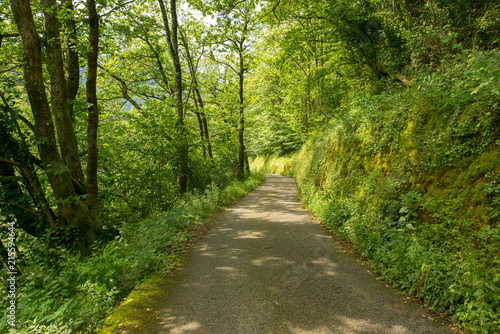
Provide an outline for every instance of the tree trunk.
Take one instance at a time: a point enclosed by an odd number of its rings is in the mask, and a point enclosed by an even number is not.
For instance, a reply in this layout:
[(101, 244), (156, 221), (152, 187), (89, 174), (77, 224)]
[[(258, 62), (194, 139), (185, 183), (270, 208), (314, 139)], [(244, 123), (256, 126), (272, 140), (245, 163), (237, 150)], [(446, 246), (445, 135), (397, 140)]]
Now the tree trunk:
[[(11, 116), (16, 128), (21, 141), (15, 140), (5, 127), (4, 124), (0, 124), (0, 140), (5, 146), (0, 146), (0, 164), (7, 164), (13, 169), (17, 167), (21, 176), (24, 187), (32, 198), (37, 209), (43, 211), (44, 222), (46, 226), (37, 226), (40, 228), (56, 227), (56, 218), (49, 206), (39, 180), (33, 163), (36, 159), (30, 151), (25, 140), (25, 136), (22, 132), (15, 118), (20, 116), (10, 107), (7, 100), (0, 94), (4, 107)], [(15, 175), (13, 171), (9, 173), (7, 165), (4, 169), (5, 174), (0, 173), (0, 175), (11, 176)], [(39, 232), (35, 235), (26, 230), (26, 231), (34, 236), (40, 236)], [(19, 193), (22, 193), (21, 187), (17, 184), (19, 188)], [(39, 224), (36, 222), (29, 222), (32, 223)], [(18, 161), (11, 161), (15, 159)]]
[(239, 58), (239, 74), (238, 72), (239, 80), (239, 115), (238, 142), (238, 148), (239, 146), (238, 155), (238, 171), (237, 175), (240, 180), (244, 178), (245, 162), (245, 157), (244, 134), (244, 69), (243, 56), (242, 51), (240, 51)]
[(16, 217), (17, 225), (29, 234), (36, 237), (40, 236), (43, 229), (43, 227), (39, 225), (41, 218), (36, 212), (34, 212), (27, 200), (17, 180), (13, 166), (0, 160), (0, 192), (4, 198), (0, 198), (0, 201), (9, 205), (10, 206), (9, 213), (12, 213)]
[(250, 173), (250, 165), (248, 157), (248, 155), (245, 151), (245, 169), (247, 173)]
[(175, 113), (177, 121), (177, 125), (180, 137), (177, 143), (178, 165), (179, 163), (177, 182), (178, 192), (181, 194), (185, 193), (187, 189), (188, 163), (188, 145), (184, 137), (184, 115), (183, 108), (182, 85), (182, 72), (179, 55), (178, 38), (178, 24), (176, 8), (176, 0), (170, 0), (170, 13), (172, 21), (171, 30), (169, 25), (167, 13), (164, 4), (163, 0), (158, 0), (163, 18), (170, 54), (171, 55), (174, 67), (175, 97)]
[(72, 0), (62, 0), (63, 8), (67, 10), (69, 18), (64, 20), (65, 29), (67, 30), (66, 43), (66, 55), (67, 59), (66, 68), (67, 78), (68, 106), (71, 119), (74, 121), (74, 102), (76, 98), (79, 86), (80, 73), (79, 56), (76, 49), (77, 43), (76, 23), (74, 19), (74, 8)]
[(311, 70), (310, 63), (309, 59), (306, 60), (307, 68), (306, 84), (305, 91), (305, 117), (304, 122), (306, 133), (310, 133), (311, 123), (311, 118), (313, 111), (312, 103), (311, 98)]
[[(198, 111), (195, 112), (197, 119), (199, 125), (200, 137), (202, 143), (202, 147), (203, 155), (204, 159), (206, 159), (206, 156), (205, 139), (203, 127), (203, 124), (201, 116), (201, 113)], [(196, 101), (196, 97), (194, 100), (196, 108), (199, 110), (198, 108), (198, 104)]]
[[(204, 111), (201, 116), (202, 118), (204, 134), (205, 134), (205, 139), (206, 141), (208, 154), (211, 160), (213, 160), (213, 156), (211, 144), (208, 129), (207, 121)], [(199, 92), (198, 93), (199, 95)], [(203, 107), (202, 108), (203, 110)]]
[(62, 157), (70, 173), (72, 178), (81, 183), (83, 182), (83, 175), (79, 155), (78, 145), (69, 108), (67, 89), (62, 53), (59, 22), (57, 17), (58, 13), (58, 6), (55, 0), (42, 0), (44, 11), (47, 46), (47, 66), (50, 74), (51, 90), (51, 98), (52, 110), (55, 117), (59, 142), (59, 146), (61, 150)]
[(9, 272), (13, 272), (17, 274), (14, 275), (18, 276), (21, 275), (21, 270), (16, 266), (18, 265), (13, 265), (13, 268), (10, 268), (9, 265), (9, 254), (8, 250), (4, 245), (0, 239), (0, 255), (3, 261)]
[[(45, 92), (45, 88), (43, 80), (42, 61), (41, 42), (38, 35), (32, 13), (30, 5), (28, 0), (10, 0), (11, 6), (18, 29), (23, 41), (24, 69), (24, 76), (27, 93), (29, 99), (35, 122), (34, 135), (38, 142), (38, 149), (42, 162), (55, 196), (56, 200), (63, 200), (75, 195), (70, 173), (63, 163), (58, 151), (56, 141), (53, 121), (51, 112)], [(68, 226), (72, 220), (71, 207), (69, 203), (62, 204), (60, 201), (58, 204), (58, 222), (59, 226), (64, 227)]]
[(312, 109), (311, 102), (311, 95), (309, 82), (309, 78), (306, 78), (306, 83), (304, 95), (304, 109), (305, 107), (304, 122), (305, 132), (308, 133), (310, 132), (310, 117), (312, 112), (311, 109)]
[(52, 42), (57, 43), (59, 39), (54, 20), (58, 17), (54, 13), (53, 0), (45, 0), (45, 12), (47, 23), (47, 36), (49, 40), (47, 47), (47, 59), (56, 63), (49, 65), (53, 98), (54, 111), (56, 115), (56, 120), (61, 131), (58, 135), (59, 139), (63, 142), (61, 148), (64, 152), (68, 166), (63, 161), (57, 147), (52, 115), (47, 98), (43, 79), (41, 42), (35, 24), (29, 0), (10, 0), (11, 7), (17, 27), (23, 41), (24, 71), (25, 86), (35, 122), (34, 127), (34, 132), (42, 165), (46, 172), (57, 203), (57, 218), (58, 226), (64, 228), (71, 226), (75, 227), (79, 236), (77, 246), (84, 252), (88, 251), (89, 243), (95, 239), (94, 226), (96, 222), (87, 204), (76, 198), (78, 194), (75, 188), (73, 179), (70, 170), (77, 175), (75, 171), (78, 167), (74, 162), (71, 150), (74, 150), (71, 137), (76, 137), (71, 127), (65, 127), (72, 123), (67, 120), (67, 109), (64, 105), (64, 92), (57, 91), (61, 89), (66, 90), (66, 86), (62, 84), (61, 71), (60, 46), (51, 44)]
[(99, 18), (96, 9), (96, 4), (95, 0), (87, 0), (87, 8), (89, 16), (89, 42), (88, 61), (87, 66), (88, 68), (86, 86), (86, 91), (88, 110), (87, 145), (88, 152), (87, 161), (87, 188), (89, 196), (86, 201), (90, 212), (91, 218), (89, 229), (90, 238), (96, 238), (95, 233), (101, 232), (102, 226), (99, 218), (98, 203), (98, 180), (97, 176), (98, 158), (98, 147), (97, 143), (99, 118), (96, 83), (97, 79), (98, 56), (99, 34)]
[(198, 120), (200, 122), (201, 136), (204, 144), (203, 153), (205, 158), (205, 150), (207, 151), (210, 159), (213, 160), (213, 156), (212, 151), (208, 129), (208, 126), (205, 113), (203, 100), (200, 92), (198, 87), (198, 83), (196, 73), (196, 69), (194, 65), (193, 59), (191, 55), (189, 50), (189, 46), (185, 37), (180, 30), (180, 35), (186, 52), (186, 56), (191, 76), (192, 83), (194, 92), (194, 99), (196, 107), (200, 110), (199, 114), (197, 114)]

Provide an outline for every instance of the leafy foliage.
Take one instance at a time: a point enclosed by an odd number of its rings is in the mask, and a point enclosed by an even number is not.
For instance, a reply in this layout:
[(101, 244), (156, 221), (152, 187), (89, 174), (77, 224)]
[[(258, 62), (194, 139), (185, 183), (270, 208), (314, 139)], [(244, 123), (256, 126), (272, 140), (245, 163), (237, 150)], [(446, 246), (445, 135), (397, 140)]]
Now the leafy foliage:
[(296, 154), (288, 157), (259, 157), (252, 162), (253, 169), (290, 175), (298, 178), (301, 198), (313, 213), (339, 236), (351, 242), (356, 250), (369, 261), (383, 279), (412, 293), (433, 309), (444, 311), (472, 333), (496, 333), (499, 326), (500, 296), (499, 236), (500, 224), (498, 217), (498, 169), (500, 165), (498, 86), (500, 82), (497, 51), (477, 52), (466, 51), (444, 62), (437, 71), (415, 73), (411, 85), (403, 89), (387, 85), (382, 93), (375, 93), (370, 89), (360, 92), (348, 101), (324, 129), (315, 133)]
[[(0, 1), (0, 222), (0, 240), (6, 240), (6, 222), (17, 220), (20, 275), (19, 318), (26, 319), (22, 330), (37, 333), (90, 332), (98, 330), (101, 318), (149, 272), (172, 266), (190, 239), (190, 221), (200, 221), (250, 188), (232, 182), (241, 175), (249, 155), (256, 169), (293, 175), (299, 180), (302, 199), (324, 224), (349, 241), (370, 261), (383, 278), (415, 294), (435, 309), (445, 310), (471, 332), (494, 333), (499, 326), (500, 121), (499, 8), (496, 1), (450, 0), (403, 1), (398, 0), (324, 1), (289, 0), (271, 1), (189, 1), (162, 17), (158, 1), (150, 0), (97, 2), (100, 26), (98, 79), (99, 117), (99, 163), (81, 163), (82, 175), (96, 166), (99, 185), (98, 198), (92, 198), (92, 217), (96, 233), (89, 233), (89, 239), (98, 239), (91, 254), (77, 255), (75, 249), (88, 253), (88, 247), (61, 221), (59, 213), (74, 211), (81, 223), (90, 216), (79, 211), (89, 199), (84, 179), (66, 178), (64, 189), (55, 189), (54, 173), (64, 173), (75, 166), (65, 163), (56, 168), (43, 162), (39, 150), (50, 138), (36, 134), (44, 122), (35, 123), (23, 73), (23, 45), (8, 1)], [(88, 67), (90, 24), (88, 9), (65, 0), (57, 8), (60, 38), (63, 77), (67, 79)], [(83, 82), (89, 79), (82, 74), (80, 83), (62, 105), (72, 110), (68, 128), (73, 127), (81, 162), (95, 155), (94, 141), (88, 141), (89, 106)], [(41, 37), (44, 62), (57, 51), (47, 49), (55, 41), (47, 38), (47, 10), (32, 2), (35, 37)], [(179, 14), (179, 56), (182, 82), (175, 82), (174, 61), (165, 32), (165, 21), (173, 22), (172, 14)], [(64, 153), (64, 131), (57, 129), (52, 150), (56, 156)], [(46, 61), (41, 73), (43, 85), (59, 84)], [(188, 194), (179, 196), (179, 177), (186, 176)], [(57, 107), (50, 105), (45, 110), (51, 115)], [(71, 62), (72, 51), (78, 54), (77, 62)], [(246, 184), (256, 184), (255, 175)], [(64, 196), (62, 190), (75, 188)]]

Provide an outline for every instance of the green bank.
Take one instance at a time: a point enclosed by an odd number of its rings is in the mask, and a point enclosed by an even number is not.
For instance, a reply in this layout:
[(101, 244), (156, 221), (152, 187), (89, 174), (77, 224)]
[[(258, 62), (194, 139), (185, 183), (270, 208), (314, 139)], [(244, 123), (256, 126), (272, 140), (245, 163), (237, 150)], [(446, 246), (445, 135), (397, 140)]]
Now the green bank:
[[(310, 136), (296, 153), (258, 156), (250, 162), (253, 170), (292, 176), (297, 180), (301, 199), (313, 214), (340, 237), (349, 241), (360, 255), (367, 259), (382, 278), (422, 299), (431, 309), (443, 311), (472, 333), (498, 333), (500, 322), (500, 120), (498, 105), (499, 53), (469, 55), (464, 63), (451, 63), (436, 73), (428, 73), (414, 79), (410, 86), (402, 88), (388, 88), (379, 93), (360, 93), (340, 109), (337, 115)], [(480, 76), (494, 73), (496, 88), (483, 81)]]

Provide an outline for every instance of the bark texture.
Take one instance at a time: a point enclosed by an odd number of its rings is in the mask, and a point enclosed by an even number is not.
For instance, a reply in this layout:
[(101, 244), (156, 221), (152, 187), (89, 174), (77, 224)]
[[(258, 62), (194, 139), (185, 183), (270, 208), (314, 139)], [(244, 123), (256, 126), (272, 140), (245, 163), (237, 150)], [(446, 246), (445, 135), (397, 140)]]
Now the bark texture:
[(72, 0), (63, 0), (62, 2), (64, 10), (66, 8), (67, 15), (63, 22), (67, 34), (65, 44), (66, 42), (66, 56), (67, 60), (66, 64), (67, 82), (68, 106), (70, 114), (72, 120), (74, 120), (74, 101), (78, 92), (80, 75), (79, 74), (80, 67), (79, 66), (79, 56), (77, 50), (76, 51), (77, 44), (76, 23), (74, 17), (74, 6)]
[[(42, 66), (43, 62), (41, 41), (37, 32), (29, 0), (10, 0), (11, 7), (17, 27), (23, 43), (24, 71), (24, 77), (26, 90), (35, 122), (33, 128), (40, 158), (40, 165), (46, 172), (57, 203), (57, 225), (70, 233), (77, 232), (76, 246), (83, 251), (88, 251), (89, 245), (96, 237), (96, 233), (100, 228), (100, 221), (94, 213), (94, 203), (82, 200), (78, 195), (84, 194), (86, 190), (83, 184), (83, 175), (80, 162), (77, 143), (70, 112), (61, 46), (60, 29), (57, 12), (57, 6), (55, 0), (42, 0), (44, 13), (46, 36), (47, 40), (46, 51), (50, 78), (52, 111), (49, 104), (45, 89)], [(93, 187), (89, 198), (96, 198), (97, 182), (96, 176), (94, 183), (92, 178), (88, 184)], [(90, 174), (95, 176), (97, 159), (94, 164), (89, 164)], [(53, 115), (56, 121), (57, 133), (61, 153), (57, 146)], [(96, 138), (97, 126), (93, 118), (93, 127), (92, 138)], [(90, 22), (98, 22), (94, 4), (95, 17), (90, 17)], [(93, 152), (93, 157), (97, 157), (97, 152)], [(95, 32), (95, 26), (90, 30)], [(25, 178), (30, 177), (28, 172)]]
[(73, 179), (80, 183), (83, 183), (83, 175), (79, 155), (78, 145), (72, 119), (68, 101), (68, 97), (61, 44), (60, 29), (58, 18), (58, 7), (55, 0), (41, 0), (44, 7), (45, 26), (47, 45), (47, 66), (50, 74), (52, 111), (54, 114), (56, 122), (59, 145), (62, 157)]
[(88, 111), (87, 143), (88, 154), (87, 157), (87, 185), (88, 195), (87, 204), (89, 208), (91, 218), (90, 222), (92, 225), (88, 227), (92, 238), (96, 238), (93, 234), (100, 231), (102, 227), (99, 217), (98, 204), (98, 180), (97, 176), (98, 160), (98, 147), (97, 143), (98, 133), (99, 116), (97, 96), (97, 77), (98, 57), (99, 35), (99, 18), (96, 9), (96, 4), (95, 0), (87, 0), (87, 7), (89, 18), (89, 49), (87, 57), (88, 61), (87, 66), (88, 68), (86, 86), (86, 90)]
[[(67, 198), (75, 194), (69, 172), (63, 162), (57, 148), (54, 126), (51, 111), (45, 91), (43, 79), (42, 61), (41, 42), (36, 29), (30, 5), (28, 0), (11, 0), (11, 6), (18, 29), (23, 41), (24, 69), (24, 74), (25, 84), (35, 122), (34, 127), (34, 134), (38, 141), (38, 148), (39, 154), (57, 200)], [(71, 209), (69, 203), (64, 204), (58, 203), (58, 222), (61, 227), (67, 227), (71, 220)]]

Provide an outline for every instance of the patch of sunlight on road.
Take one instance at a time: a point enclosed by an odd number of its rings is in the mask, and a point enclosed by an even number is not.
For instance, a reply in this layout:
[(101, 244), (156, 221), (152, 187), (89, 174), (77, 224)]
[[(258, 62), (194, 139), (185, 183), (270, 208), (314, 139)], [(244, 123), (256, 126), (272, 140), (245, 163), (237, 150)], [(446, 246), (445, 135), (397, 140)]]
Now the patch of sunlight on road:
[(196, 321), (194, 321), (188, 323), (176, 328), (173, 328), (171, 332), (169, 333), (174, 334), (183, 334), (188, 332), (189, 331), (194, 331), (200, 329), (201, 327), (200, 323)]
[(331, 334), (335, 334), (326, 327), (322, 326), (323, 327), (318, 327), (314, 329), (307, 329), (299, 328), (295, 326), (291, 325), (289, 325), (289, 331), (292, 333), (296, 334), (313, 333)]
[(372, 333), (397, 333), (399, 334), (410, 333), (406, 327), (399, 325), (392, 326), (390, 331), (387, 331), (388, 327), (384, 325), (374, 324), (373, 321), (356, 318), (352, 318), (340, 315), (338, 319), (344, 323), (344, 328), (349, 328), (351, 333), (352, 332), (354, 333), (361, 332), (365, 333), (368, 328)]
[(231, 228), (217, 228), (218, 231), (222, 232), (226, 232), (233, 231), (233, 229)]
[(265, 237), (264, 233), (261, 231), (254, 231), (248, 230), (246, 231), (237, 231), (237, 235), (236, 239), (261, 239)]
[(315, 260), (311, 261), (311, 263), (316, 265), (321, 266), (322, 270), (325, 275), (332, 276), (336, 276), (337, 274), (336, 270), (337, 265), (327, 258), (322, 258)]
[(236, 271), (236, 269), (232, 267), (215, 267), (216, 270), (230, 271), (232, 272)]
[(251, 261), (253, 265), (258, 266), (264, 266), (269, 265), (269, 262), (272, 261), (279, 261), (279, 263), (277, 264), (281, 265), (285, 264), (286, 265), (290, 265), (294, 263), (293, 261), (288, 260), (281, 257), (275, 257), (270, 256), (266, 257), (254, 260)]

